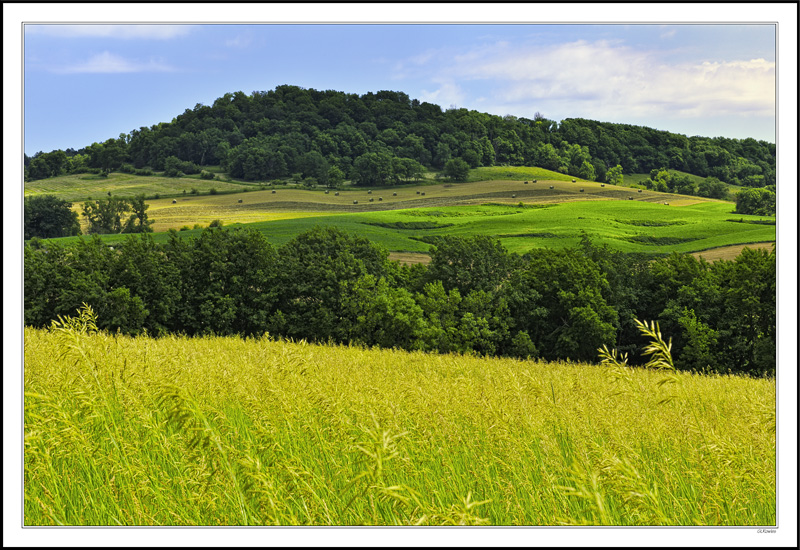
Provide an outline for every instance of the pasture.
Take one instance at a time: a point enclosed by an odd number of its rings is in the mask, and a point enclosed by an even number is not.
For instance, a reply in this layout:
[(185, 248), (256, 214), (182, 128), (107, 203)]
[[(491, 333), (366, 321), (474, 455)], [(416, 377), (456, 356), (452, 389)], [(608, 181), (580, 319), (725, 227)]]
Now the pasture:
[(25, 525), (708, 525), (768, 526), (776, 523), (775, 380), (679, 374), (664, 385), (664, 372), (565, 362), (552, 363), (307, 344), (261, 339), (169, 336), (157, 339), (95, 333), (88, 317), (50, 330), (24, 329)]
[[(226, 197), (203, 197), (172, 205), (170, 201), (153, 202), (151, 217), (158, 229), (188, 225), (190, 221), (221, 219), (225, 225), (241, 225), (264, 233), (273, 245), (282, 245), (295, 236), (316, 226), (332, 225), (366, 237), (396, 253), (425, 253), (436, 237), (446, 235), (489, 235), (498, 238), (510, 251), (522, 253), (537, 247), (562, 248), (577, 245), (585, 232), (598, 245), (606, 244), (613, 248), (627, 252), (662, 253), (703, 251), (721, 246), (775, 242), (775, 225), (739, 222), (746, 219), (761, 220), (760, 216), (732, 216), (730, 202), (704, 201), (682, 206), (665, 205), (656, 201), (582, 200), (569, 202), (515, 203), (510, 200), (471, 205), (408, 208), (346, 213), (302, 211), (303, 204), (297, 201), (290, 202), (296, 210), (270, 209), (268, 204), (229, 203), (226, 207), (219, 202), (235, 200), (234, 195)], [(103, 235), (103, 240), (109, 243), (119, 243), (126, 235)], [(153, 237), (158, 241), (166, 240), (167, 234), (158, 233)], [(197, 234), (201, 229), (179, 232), (187, 236)], [(260, 192), (252, 192), (245, 197), (255, 199)], [(286, 190), (286, 194), (303, 192)]]
[[(381, 188), (306, 189), (291, 185), (262, 189), (261, 185), (192, 179), (137, 176), (113, 173), (106, 182), (96, 179), (82, 183), (81, 175), (31, 182), (26, 187), (26, 194), (53, 192), (59, 197), (98, 195), (111, 188), (113, 196), (131, 196), (142, 192), (163, 197), (147, 200), (156, 240), (164, 241), (170, 228), (190, 236), (217, 219), (225, 225), (246, 225), (264, 233), (273, 244), (279, 245), (316, 225), (334, 225), (365, 236), (385, 246), (392, 254), (425, 254), (432, 239), (445, 234), (497, 236), (510, 251), (524, 252), (537, 247), (559, 248), (576, 245), (585, 231), (594, 241), (625, 252), (669, 253), (673, 251), (691, 253), (725, 246), (775, 242), (775, 226), (736, 222), (768, 221), (768, 217), (735, 215), (730, 202), (662, 193), (589, 181), (572, 181), (572, 177), (533, 167), (494, 167), (472, 170), (471, 178), (498, 178), (462, 183), (429, 182)], [(124, 235), (106, 235), (101, 238), (110, 243), (120, 242)], [(425, 261), (425, 256), (406, 256), (409, 261)], [(72, 208), (80, 214), (82, 201), (76, 200)], [(217, 194), (207, 194), (213, 186)], [(82, 218), (84, 231), (89, 226)]]

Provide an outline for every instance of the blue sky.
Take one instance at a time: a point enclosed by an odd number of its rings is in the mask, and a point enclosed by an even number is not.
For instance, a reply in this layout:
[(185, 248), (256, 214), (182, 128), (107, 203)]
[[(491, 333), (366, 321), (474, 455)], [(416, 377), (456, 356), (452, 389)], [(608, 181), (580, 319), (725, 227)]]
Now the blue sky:
[(170, 119), (199, 103), (209, 104), (227, 92), (265, 90), (284, 84), (362, 94), (389, 89), (448, 108), (453, 105), (500, 115), (532, 116), (537, 111), (554, 120), (575, 117), (642, 125), (689, 135), (721, 136), (775, 141), (776, 25), (619, 24), (611, 25), (569, 24), (363, 24), (87, 25), (31, 24), (24, 27), (25, 153), (81, 147)]

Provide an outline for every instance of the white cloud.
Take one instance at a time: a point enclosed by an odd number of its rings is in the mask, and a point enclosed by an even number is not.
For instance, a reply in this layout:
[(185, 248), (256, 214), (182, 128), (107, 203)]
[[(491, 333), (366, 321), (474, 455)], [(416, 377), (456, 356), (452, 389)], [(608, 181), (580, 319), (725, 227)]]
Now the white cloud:
[(232, 39), (226, 40), (224, 44), (228, 47), (237, 48), (245, 48), (252, 43), (252, 37), (248, 35), (238, 35)]
[(85, 62), (74, 65), (57, 67), (53, 68), (52, 72), (63, 74), (91, 73), (100, 74), (129, 73), (152, 72), (173, 72), (175, 69), (152, 59), (144, 63), (136, 61), (132, 61), (106, 51), (100, 54), (93, 56)]
[(762, 59), (672, 64), (662, 61), (656, 53), (634, 50), (618, 43), (577, 41), (534, 50), (500, 42), (440, 61), (439, 77), (445, 77), (454, 83), (467, 80), (488, 81), (493, 87), (491, 103), (508, 106), (537, 105), (564, 105), (571, 116), (593, 116), (597, 118), (640, 116), (702, 117), (736, 115), (775, 116), (775, 63)]
[(462, 105), (466, 97), (461, 88), (452, 81), (440, 82), (439, 88), (433, 91), (423, 89), (419, 95), (419, 101), (426, 102), (439, 105), (445, 108), (448, 108), (453, 105), (457, 106)]
[(128, 24), (120, 25), (51, 25), (38, 24), (34, 25), (25, 25), (26, 34), (36, 34), (66, 38), (99, 37), (122, 39), (150, 39), (161, 40), (170, 39), (186, 35), (191, 31), (192, 25), (132, 25)]

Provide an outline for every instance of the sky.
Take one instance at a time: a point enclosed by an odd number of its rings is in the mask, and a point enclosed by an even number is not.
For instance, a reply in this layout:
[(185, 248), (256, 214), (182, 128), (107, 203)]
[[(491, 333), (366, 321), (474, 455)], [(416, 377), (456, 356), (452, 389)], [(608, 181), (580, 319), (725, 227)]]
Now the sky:
[(646, 126), (687, 135), (720, 136), (775, 141), (776, 101), (776, 25), (770, 24), (325, 24), (95, 25), (31, 24), (24, 26), (24, 150), (27, 155), (55, 149), (79, 148), (170, 119), (200, 103), (208, 105), (227, 92), (267, 91), (283, 84), (361, 94), (383, 90), (403, 91), (413, 98), (440, 105), (529, 118), (537, 112), (556, 121), (574, 117)]

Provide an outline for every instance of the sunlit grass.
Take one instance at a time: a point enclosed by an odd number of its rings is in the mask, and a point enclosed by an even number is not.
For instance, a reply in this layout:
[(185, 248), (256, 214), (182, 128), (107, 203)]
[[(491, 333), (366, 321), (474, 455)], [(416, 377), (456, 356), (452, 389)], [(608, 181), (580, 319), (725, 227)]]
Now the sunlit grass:
[(680, 393), (663, 383), (664, 372), (564, 362), (551, 363), (316, 345), (259, 339), (166, 337), (157, 339), (95, 333), (90, 325), (50, 331), (25, 328), (25, 525), (356, 525), (360, 524), (625, 525), (773, 525), (775, 521), (775, 380), (680, 374)]

